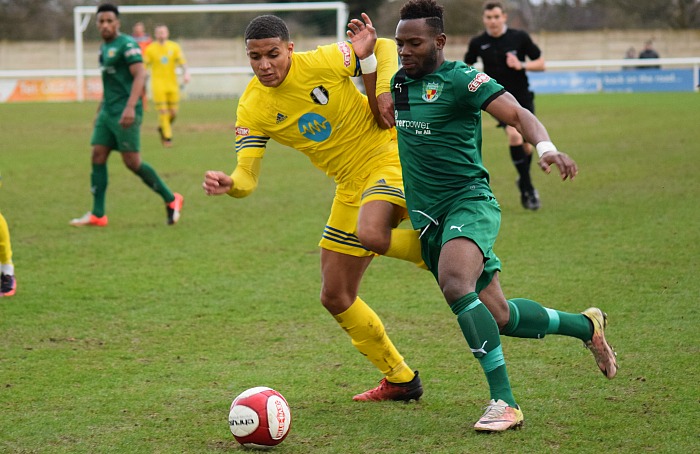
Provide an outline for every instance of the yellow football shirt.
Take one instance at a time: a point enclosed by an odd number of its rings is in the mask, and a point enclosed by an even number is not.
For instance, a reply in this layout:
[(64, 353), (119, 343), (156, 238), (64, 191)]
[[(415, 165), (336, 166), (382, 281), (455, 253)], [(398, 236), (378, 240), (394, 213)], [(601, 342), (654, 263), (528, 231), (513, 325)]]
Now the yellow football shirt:
[[(334, 178), (337, 183), (354, 179), (367, 162), (392, 152), (392, 147), (384, 146), (392, 140), (393, 130), (380, 129), (372, 114), (366, 97), (358, 91), (350, 77), (360, 76), (359, 62), (349, 42), (340, 42), (320, 47), (313, 51), (293, 53), (290, 71), (284, 81), (276, 88), (265, 87), (255, 77), (249, 83), (239, 102), (236, 123), (236, 150), (238, 158), (263, 158), (267, 141), (271, 138), (282, 144), (293, 148), (307, 155), (315, 166)], [(390, 77), (398, 67), (395, 46), (391, 41), (379, 39), (375, 52), (380, 62), (389, 60), (390, 64), (380, 64), (380, 81), (386, 79), (384, 72)]]
[(151, 72), (151, 80), (154, 85), (164, 85), (174, 87), (178, 86), (176, 71), (176, 67), (187, 63), (180, 46), (172, 40), (166, 40), (162, 45), (156, 40), (146, 47), (144, 58), (145, 63)]

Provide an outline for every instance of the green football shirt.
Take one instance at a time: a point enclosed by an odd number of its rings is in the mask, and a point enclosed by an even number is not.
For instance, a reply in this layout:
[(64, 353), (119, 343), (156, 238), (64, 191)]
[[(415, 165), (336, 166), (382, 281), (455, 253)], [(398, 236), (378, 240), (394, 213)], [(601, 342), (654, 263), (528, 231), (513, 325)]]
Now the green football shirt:
[(489, 183), (489, 174), (482, 162), (481, 149), (481, 111), (492, 100), (503, 93), (503, 87), (487, 75), (461, 62), (445, 61), (436, 71), (418, 80), (410, 79), (401, 69), (392, 79), (392, 94), (394, 99), (396, 124), (406, 199), (413, 227), (419, 229), (445, 213), (454, 200), (486, 194), (492, 195)]
[[(134, 39), (128, 35), (120, 34), (109, 43), (103, 43), (100, 48), (99, 60), (103, 85), (103, 101), (102, 110), (111, 115), (121, 115), (129, 98), (134, 78), (130, 71), (130, 64), (143, 62), (140, 48)], [(136, 107), (137, 114), (141, 114), (141, 102), (140, 97)]]

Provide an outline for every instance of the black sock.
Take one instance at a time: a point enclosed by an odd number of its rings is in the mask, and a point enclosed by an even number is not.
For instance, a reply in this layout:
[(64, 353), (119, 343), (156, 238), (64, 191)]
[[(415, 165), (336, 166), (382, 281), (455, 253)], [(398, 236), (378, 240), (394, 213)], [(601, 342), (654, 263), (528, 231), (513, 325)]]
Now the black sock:
[(519, 175), (519, 187), (522, 192), (527, 191), (531, 191), (535, 188), (533, 188), (530, 176), (530, 167), (532, 158), (532, 154), (527, 154), (523, 145), (519, 145), (517, 146), (510, 146), (510, 152), (512, 161)]

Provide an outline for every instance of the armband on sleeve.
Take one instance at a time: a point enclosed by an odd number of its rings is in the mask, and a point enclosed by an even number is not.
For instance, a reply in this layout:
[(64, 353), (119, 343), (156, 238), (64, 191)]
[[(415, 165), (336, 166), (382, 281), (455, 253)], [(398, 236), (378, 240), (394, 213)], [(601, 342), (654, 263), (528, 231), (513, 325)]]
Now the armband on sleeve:
[(395, 43), (391, 40), (384, 38), (378, 38), (375, 48), (375, 54), (378, 61), (376, 91), (377, 96), (384, 93), (390, 93), (390, 88), (391, 79), (398, 70), (398, 58)]
[(233, 187), (226, 193), (230, 196), (237, 198), (242, 198), (247, 196), (257, 188), (261, 164), (261, 158), (249, 157), (239, 157), (237, 166), (231, 175), (233, 182)]

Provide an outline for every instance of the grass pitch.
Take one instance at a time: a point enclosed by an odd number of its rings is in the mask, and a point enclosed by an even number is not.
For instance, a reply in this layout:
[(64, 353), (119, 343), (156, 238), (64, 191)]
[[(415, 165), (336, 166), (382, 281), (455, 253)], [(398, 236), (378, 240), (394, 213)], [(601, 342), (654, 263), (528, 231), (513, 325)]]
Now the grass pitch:
[(511, 380), (526, 419), (524, 430), (495, 435), (478, 435), (471, 429), (488, 397), (487, 385), (431, 275), (405, 263), (381, 257), (369, 268), (360, 294), (381, 316), (391, 336), (411, 367), (420, 370), (426, 392), (420, 403), (354, 403), (351, 396), (375, 385), (381, 377), (318, 303), (320, 279), (317, 244), (332, 200), (333, 184), (298, 153), (272, 143), (264, 161), (260, 188), (247, 199), (207, 198), (200, 187), (204, 170), (234, 168), (234, 101), (185, 101), (175, 129), (175, 148), (160, 148), (153, 109), (147, 113), (142, 136), (143, 156), (186, 201), (180, 224), (166, 227), (164, 204), (112, 155), (107, 202), (109, 228), (70, 228), (68, 220), (90, 210), (88, 146), (95, 104), (0, 104), (1, 170), (0, 208), (10, 224), (19, 288), (16, 296), (0, 300), (0, 451), (15, 453), (198, 453), (243, 452), (229, 433), (227, 417), (230, 400), (247, 387), (266, 385), (281, 391), (292, 405), (292, 433), (275, 451), (282, 453), (641, 452), (691, 452), (697, 449), (700, 393), (698, 315), (700, 236), (697, 93), (538, 96), (538, 112), (559, 148), (571, 154), (580, 165), (580, 175), (572, 184), (533, 169), (544, 207), (536, 214), (521, 209), (504, 135), (485, 114), (484, 155), (504, 216), (496, 249), (505, 266), (501, 278), (507, 297), (530, 297), (550, 307), (574, 312), (596, 305), (610, 314), (609, 341), (618, 349), (620, 368), (617, 378), (609, 382), (598, 371), (591, 354), (576, 340), (551, 335), (542, 341), (502, 338)]

